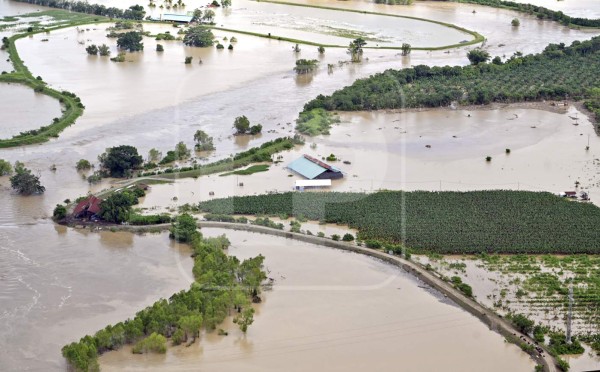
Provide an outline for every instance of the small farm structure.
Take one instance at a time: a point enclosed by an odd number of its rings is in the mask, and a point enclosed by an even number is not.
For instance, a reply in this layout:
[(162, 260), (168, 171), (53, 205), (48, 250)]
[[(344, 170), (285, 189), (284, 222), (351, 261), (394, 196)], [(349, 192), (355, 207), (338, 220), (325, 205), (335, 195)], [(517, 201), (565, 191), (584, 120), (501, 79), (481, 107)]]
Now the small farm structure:
[(90, 219), (95, 217), (101, 211), (100, 204), (102, 200), (92, 195), (87, 198), (80, 201), (76, 206), (73, 212), (72, 217), (80, 219)]
[(302, 191), (306, 189), (323, 188), (332, 186), (331, 185), (331, 180), (329, 179), (318, 179), (316, 180), (296, 180), (295, 183), (295, 190)]
[(287, 168), (296, 173), (310, 180), (339, 179), (343, 177), (343, 173), (338, 169), (308, 155), (304, 154), (303, 156), (297, 159), (288, 165)]
[(179, 23), (189, 23), (192, 21), (193, 17), (192, 15), (178, 14), (162, 14), (159, 19), (155, 19), (155, 20)]

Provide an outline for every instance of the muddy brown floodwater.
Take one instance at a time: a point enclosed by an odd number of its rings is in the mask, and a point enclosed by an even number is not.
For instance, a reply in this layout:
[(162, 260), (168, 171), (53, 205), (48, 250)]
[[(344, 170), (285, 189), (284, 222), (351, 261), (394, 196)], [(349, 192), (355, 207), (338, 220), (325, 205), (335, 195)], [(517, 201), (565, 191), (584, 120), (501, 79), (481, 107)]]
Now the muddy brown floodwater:
[(137, 311), (153, 303), (162, 295), (167, 296), (189, 286), (192, 262), (189, 247), (172, 244), (167, 234), (138, 236), (127, 233), (103, 232), (99, 233), (70, 229), (47, 222), (41, 221), (30, 225), (9, 226), (3, 222), (0, 226), (0, 330), (0, 369), (4, 371), (28, 370), (33, 371), (66, 370), (66, 364), (59, 351), (64, 344), (77, 340), (84, 335), (93, 333), (109, 324), (134, 316)]
[(0, 84), (0, 111), (2, 114), (2, 119), (0, 123), (0, 138), (9, 138), (22, 132), (36, 129), (51, 123), (52, 119), (61, 116), (61, 107), (58, 101), (53, 98), (40, 93), (36, 93), (30, 88), (26, 86), (17, 84)]
[(255, 320), (245, 337), (229, 319), (223, 326), (230, 335), (203, 334), (200, 340), (190, 347), (173, 347), (164, 355), (132, 355), (130, 349), (107, 353), (99, 359), (103, 371), (135, 370), (172, 371), (198, 370), (225, 371), (251, 370), (256, 371), (363, 371), (367, 370), (446, 371), (532, 371), (534, 364), (517, 346), (505, 342), (503, 337), (491, 331), (481, 322), (445, 299), (435, 291), (421, 288), (423, 284), (399, 269), (369, 257), (281, 238), (251, 233), (207, 228), (202, 233), (210, 236), (226, 234), (233, 243), (228, 253), (242, 259), (261, 254), (266, 257), (265, 264), (275, 282), (272, 290), (264, 293), (264, 302), (256, 307)]
[[(363, 64), (337, 65), (349, 58), (343, 49), (328, 48), (320, 58), (315, 47), (301, 46), (301, 53), (294, 55), (291, 43), (239, 35), (235, 50), (189, 49), (177, 42), (163, 42), (166, 50), (161, 56), (154, 51), (156, 41), (146, 37), (144, 53), (128, 54), (126, 63), (118, 64), (85, 54), (85, 44), (106, 43), (116, 52), (114, 39), (106, 39), (104, 26), (91, 26), (84, 33), (71, 28), (19, 40), (16, 45), (29, 70), (55, 88), (69, 90), (81, 97), (86, 109), (84, 115), (56, 139), (41, 145), (0, 150), (1, 159), (24, 161), (40, 178), (47, 191), (43, 196), (19, 197), (10, 190), (7, 176), (0, 179), (0, 370), (65, 371), (60, 347), (84, 335), (134, 315), (140, 309), (189, 285), (191, 266), (188, 250), (171, 245), (165, 234), (142, 237), (111, 233), (88, 233), (54, 226), (47, 218), (57, 203), (108, 187), (108, 181), (91, 187), (74, 168), (80, 158), (94, 160), (107, 147), (125, 144), (135, 145), (143, 155), (154, 146), (165, 153), (181, 140), (191, 146), (195, 130), (202, 129), (215, 138), (217, 149), (209, 160), (220, 159), (238, 151), (293, 132), (293, 122), (305, 102), (320, 94), (328, 94), (359, 79), (387, 69), (417, 65), (466, 65), (465, 48), (444, 52), (414, 52), (404, 59), (394, 51), (365, 50)], [(396, 269), (367, 258), (311, 246), (295, 245), (258, 235), (232, 235), (235, 244), (231, 252), (242, 257), (263, 251), (274, 276), (280, 272), (275, 289), (267, 294), (245, 342), (235, 330), (229, 337), (204, 336), (202, 342), (188, 349), (173, 349), (164, 357), (134, 358), (126, 352), (109, 354), (101, 361), (106, 368), (138, 369), (154, 360), (160, 366), (183, 370), (200, 363), (206, 369), (248, 369), (248, 359), (267, 370), (311, 369), (309, 362), (334, 368), (384, 370), (396, 365), (415, 370), (440, 370), (440, 352), (445, 370), (533, 370), (531, 360), (461, 310), (428, 292)], [(352, 162), (347, 179), (335, 185), (339, 190), (369, 190), (379, 187), (398, 188), (402, 149), (408, 147), (416, 158), (402, 160), (417, 170), (410, 177), (420, 181), (447, 169), (442, 179), (453, 181), (461, 174), (460, 182), (496, 184), (543, 174), (529, 183), (560, 191), (584, 171), (593, 174), (597, 138), (592, 136), (589, 156), (580, 151), (592, 127), (582, 119), (576, 129), (567, 116), (529, 111), (499, 111), (471, 113), (480, 123), (464, 118), (464, 111), (415, 113), (403, 118), (402, 126), (378, 114), (360, 114), (343, 119), (352, 122), (335, 128), (331, 137), (317, 138), (316, 156), (333, 151)], [(366, 2), (318, 0), (314, 4), (423, 17), (456, 24), (483, 34), (491, 54), (511, 56), (514, 51), (539, 52), (549, 43), (588, 39), (598, 30), (575, 30), (509, 11), (466, 4), (419, 2), (409, 7), (393, 7)], [(290, 189), (293, 180), (280, 165), (265, 173), (244, 178), (246, 194), (271, 188)], [(201, 193), (191, 179), (162, 190), (158, 185), (149, 193), (147, 204), (168, 205), (173, 195), (194, 202), (191, 192)], [(263, 124), (263, 136), (232, 139), (232, 120), (241, 114)], [(201, 181), (218, 191), (217, 196), (239, 194), (233, 178), (212, 176)], [(297, 58), (321, 59), (316, 74), (298, 79), (292, 69)], [(259, 7), (257, 3), (235, 0), (232, 10), (217, 10), (217, 23), (245, 15), (244, 4)], [(1, 16), (34, 11), (42, 7), (0, 0)], [(504, 129), (517, 136), (510, 158), (501, 153), (504, 143), (493, 143), (494, 138), (508, 139)], [(459, 135), (463, 148), (445, 137), (440, 122)], [(140, 2), (135, 0), (95, 1), (125, 7)], [(284, 154), (286, 162), (304, 152), (314, 152), (307, 147)], [(303, 9), (290, 6), (289, 13), (303, 23)], [(397, 126), (411, 128), (404, 146)], [(148, 26), (147, 31), (175, 31), (174, 27)], [(510, 27), (510, 19), (517, 17), (522, 21), (518, 29)], [(434, 141), (430, 153), (425, 151), (423, 139)], [(194, 56), (192, 66), (183, 65), (184, 56)], [(489, 153), (495, 160), (487, 166), (482, 158)], [(188, 10), (206, 1), (189, 0)], [(1, 98), (12, 93), (0, 85)], [(12, 114), (26, 122), (21, 109)], [(221, 38), (235, 35), (228, 32), (215, 32)], [(311, 10), (317, 18), (327, 18), (318, 10)], [(344, 285), (368, 286), (357, 291)], [(520, 120), (505, 122), (515, 112)], [(591, 12), (598, 12), (600, 7), (593, 1)], [(327, 64), (335, 64), (332, 74), (327, 72)], [(1, 125), (6, 125), (7, 113), (0, 117)], [(482, 145), (468, 145), (481, 139)]]
[[(495, 189), (505, 189), (559, 192), (575, 189), (575, 182), (580, 181), (580, 190), (589, 191), (593, 203), (600, 202), (594, 195), (600, 194), (600, 140), (587, 118), (573, 107), (569, 107), (567, 113), (558, 113), (542, 110), (508, 106), (485, 110), (450, 110), (444, 109), (415, 112), (392, 113), (380, 112), (345, 113), (341, 115), (342, 123), (333, 127), (329, 136), (320, 136), (308, 139), (306, 145), (283, 153), (280, 164), (271, 165), (269, 171), (245, 176), (225, 176), (213, 175), (196, 179), (183, 179), (171, 184), (154, 185), (141, 204), (151, 213), (175, 208), (187, 203), (195, 203), (215, 197), (261, 194), (267, 192), (292, 190), (295, 180), (303, 178), (286, 169), (287, 164), (304, 154), (323, 158), (333, 153), (340, 161), (332, 163), (346, 174), (343, 179), (333, 181), (330, 191), (374, 191), (379, 189), (428, 190), (432, 191), (449, 190), (457, 191)], [(492, 162), (486, 162), (486, 156), (492, 156)], [(590, 150), (585, 150), (589, 140)]]

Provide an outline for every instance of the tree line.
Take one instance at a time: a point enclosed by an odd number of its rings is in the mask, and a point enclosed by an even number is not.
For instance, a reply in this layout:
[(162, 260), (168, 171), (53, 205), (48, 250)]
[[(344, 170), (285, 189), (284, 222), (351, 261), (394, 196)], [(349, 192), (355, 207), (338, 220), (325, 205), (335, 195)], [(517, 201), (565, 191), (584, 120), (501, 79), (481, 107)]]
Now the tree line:
[(234, 316), (234, 321), (245, 334), (253, 321), (254, 311), (250, 303), (259, 301), (260, 287), (266, 276), (263, 266), (264, 256), (259, 256), (241, 261), (235, 257), (227, 256), (223, 251), (231, 245), (225, 235), (213, 238), (205, 238), (197, 229), (196, 222), (192, 216), (182, 213), (173, 223), (170, 235), (172, 239), (190, 244), (193, 250), (194, 263), (193, 270), (195, 281), (189, 289), (176, 293), (168, 299), (162, 299), (137, 313), (134, 318), (108, 326), (92, 335), (83, 336), (79, 341), (63, 346), (62, 353), (72, 367), (79, 371), (93, 371), (99, 369), (97, 357), (104, 352), (118, 349), (127, 344), (133, 344), (132, 353), (144, 353), (148, 352), (165, 353), (169, 342), (173, 345), (193, 343), (199, 337), (201, 329), (211, 332), (228, 316)]
[(503, 62), (499, 56), (488, 63), (489, 53), (477, 49), (468, 53), (473, 66), (454, 66), (432, 67), (421, 65), (399, 70), (388, 70), (356, 81), (351, 85), (335, 92), (330, 96), (320, 95), (304, 106), (304, 113), (320, 107), (328, 111), (341, 110), (346, 111), (430, 107), (441, 107), (456, 102), (463, 104), (487, 104), (493, 102), (512, 102), (533, 101), (545, 99), (583, 99), (593, 96), (593, 88), (600, 86), (600, 37), (595, 37), (590, 40), (582, 41), (574, 41), (569, 47), (562, 43), (548, 45), (542, 53), (527, 55), (518, 52)]

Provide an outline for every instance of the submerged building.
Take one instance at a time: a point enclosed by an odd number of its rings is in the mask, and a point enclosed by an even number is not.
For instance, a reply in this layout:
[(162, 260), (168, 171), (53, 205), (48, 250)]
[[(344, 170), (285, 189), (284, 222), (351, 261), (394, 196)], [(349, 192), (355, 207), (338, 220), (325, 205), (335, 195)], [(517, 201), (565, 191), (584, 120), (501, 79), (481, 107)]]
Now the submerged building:
[(339, 179), (344, 177), (342, 171), (315, 158), (305, 154), (303, 156), (297, 159), (288, 165), (287, 168), (296, 173), (310, 180), (317, 179)]

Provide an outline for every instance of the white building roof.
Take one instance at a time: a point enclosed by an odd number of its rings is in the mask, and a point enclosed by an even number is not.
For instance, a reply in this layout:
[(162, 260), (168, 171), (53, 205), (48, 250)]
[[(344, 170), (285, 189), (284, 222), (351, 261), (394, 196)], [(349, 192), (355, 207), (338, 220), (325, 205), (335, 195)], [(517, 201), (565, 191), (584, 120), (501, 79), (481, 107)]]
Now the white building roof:
[(318, 179), (314, 180), (296, 180), (295, 182), (295, 186), (298, 187), (327, 187), (331, 186), (331, 179)]

